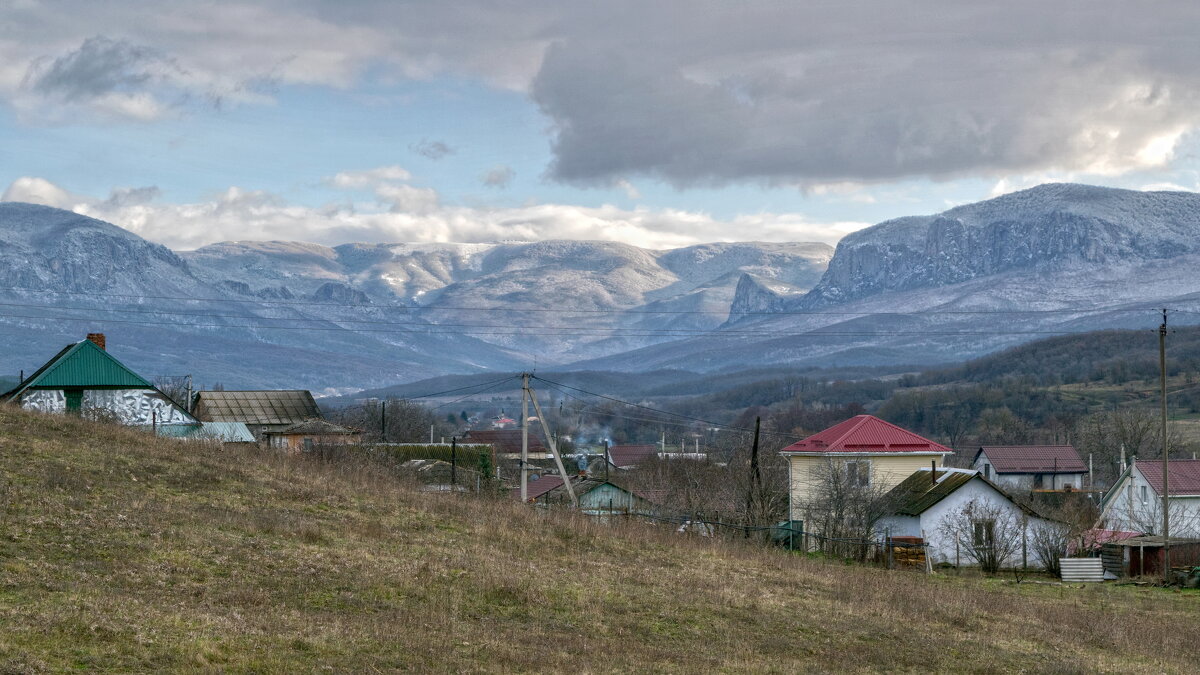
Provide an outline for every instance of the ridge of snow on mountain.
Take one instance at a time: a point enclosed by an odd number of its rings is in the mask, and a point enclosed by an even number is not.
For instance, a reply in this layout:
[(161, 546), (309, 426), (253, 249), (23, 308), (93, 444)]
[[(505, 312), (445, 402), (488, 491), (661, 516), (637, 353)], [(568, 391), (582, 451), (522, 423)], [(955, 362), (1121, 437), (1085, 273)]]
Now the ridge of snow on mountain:
[[(1159, 306), (1200, 310), (1200, 278), (1194, 271), (1200, 264), (1200, 194), (1181, 192), (1144, 192), (1068, 184), (1048, 184), (978, 203), (960, 206), (936, 215), (898, 218), (849, 234), (839, 244), (821, 281), (807, 294), (781, 294), (749, 274), (740, 281), (728, 324), (713, 333), (574, 364), (574, 368), (626, 370), (662, 368), (723, 369), (770, 363), (803, 365), (936, 364), (962, 360), (1051, 334), (1110, 328), (1154, 328)], [(1194, 324), (1197, 314), (1181, 314), (1171, 321)]]
[(14, 345), (0, 368), (30, 370), (65, 343), (93, 329), (109, 332), (114, 350), (140, 364), (148, 375), (194, 371), (228, 386), (309, 386), (320, 389), (366, 388), (445, 373), (497, 368), (511, 369), (605, 355), (672, 339), (682, 331), (708, 331), (725, 321), (739, 277), (746, 273), (807, 289), (819, 279), (833, 251), (827, 244), (707, 244), (666, 251), (647, 250), (617, 242), (585, 241), (473, 244), (351, 243), (333, 247), (297, 242), (263, 241), (224, 242), (177, 254), (111, 224), (50, 207), (0, 203), (0, 257), (5, 287), (0, 296), (29, 306), (0, 318), (0, 335)]
[(1070, 184), (1047, 184), (973, 204), (959, 206), (936, 215), (898, 218), (849, 234), (841, 241), (824, 277), (799, 305), (805, 308), (816, 308), (860, 298), (883, 291), (942, 286), (1017, 269), (1042, 269), (1048, 265), (1081, 264), (1085, 265), (1165, 259), (1200, 250), (1200, 194), (1180, 192), (1144, 192)]

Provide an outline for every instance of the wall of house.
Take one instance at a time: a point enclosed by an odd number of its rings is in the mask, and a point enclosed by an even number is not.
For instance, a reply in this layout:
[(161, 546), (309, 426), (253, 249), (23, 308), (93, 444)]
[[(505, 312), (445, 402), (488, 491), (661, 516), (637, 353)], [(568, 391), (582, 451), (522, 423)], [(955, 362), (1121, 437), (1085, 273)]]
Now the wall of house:
[(648, 513), (647, 503), (633, 495), (610, 484), (603, 484), (589, 491), (580, 497), (580, 508), (591, 515), (613, 513)]
[[(82, 411), (103, 411), (112, 415), (122, 424), (131, 425), (172, 424), (184, 424), (192, 422), (191, 418), (182, 410), (154, 390), (141, 389), (85, 390), (82, 397)], [(21, 404), (23, 408), (45, 412), (61, 413), (66, 411), (66, 398), (63, 390), (28, 390), (21, 396)]]
[(880, 537), (889, 534), (893, 537), (922, 537), (920, 519), (921, 518), (913, 516), (905, 516), (897, 515), (884, 518), (880, 520), (876, 528)]
[[(1026, 515), (1011, 500), (981, 480), (975, 478), (920, 515), (920, 528), (922, 532), (910, 536), (924, 536), (927, 546), (927, 552), (933, 564), (945, 562), (951, 564), (972, 565), (970, 558), (962, 551), (956, 552), (955, 538), (952, 533), (944, 531), (944, 524), (958, 514), (973, 500), (999, 507), (1004, 516), (1020, 520)], [(1025, 535), (1030, 542), (1036, 529), (1042, 527), (1057, 527), (1053, 523), (1034, 517), (1029, 517), (1025, 527)], [(1005, 561), (1004, 567), (1019, 567), (1023, 563), (1020, 546)], [(1029, 544), (1028, 563), (1030, 567), (1042, 567)]]
[(803, 520), (802, 512), (806, 504), (820, 493), (820, 484), (828, 475), (830, 461), (849, 460), (871, 460), (871, 483), (885, 491), (895, 486), (920, 468), (928, 468), (934, 460), (940, 468), (943, 464), (941, 455), (904, 455), (891, 453), (859, 456), (840, 455), (835, 457), (789, 455), (790, 485), (792, 500), (792, 519)]
[[(1160, 498), (1155, 489), (1135, 467), (1127, 478), (1113, 488), (1114, 492), (1106, 504), (1102, 515), (1103, 525), (1108, 529), (1138, 532), (1145, 534), (1161, 534), (1162, 524), (1162, 507)], [(1200, 538), (1200, 496), (1181, 496), (1170, 498), (1170, 523), (1172, 536)], [(1143, 486), (1146, 497), (1142, 498)]]

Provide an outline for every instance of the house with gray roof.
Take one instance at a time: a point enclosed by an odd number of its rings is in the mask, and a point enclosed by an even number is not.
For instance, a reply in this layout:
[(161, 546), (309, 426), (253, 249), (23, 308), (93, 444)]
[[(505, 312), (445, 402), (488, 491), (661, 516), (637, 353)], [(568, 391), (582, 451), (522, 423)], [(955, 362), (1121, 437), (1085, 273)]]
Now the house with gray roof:
[(255, 391), (202, 391), (195, 394), (193, 405), (193, 413), (197, 419), (207, 422), (239, 422), (245, 424), (255, 437), (261, 440), (266, 432), (281, 430), (292, 425), (323, 417), (311, 393), (306, 390), (259, 390)]

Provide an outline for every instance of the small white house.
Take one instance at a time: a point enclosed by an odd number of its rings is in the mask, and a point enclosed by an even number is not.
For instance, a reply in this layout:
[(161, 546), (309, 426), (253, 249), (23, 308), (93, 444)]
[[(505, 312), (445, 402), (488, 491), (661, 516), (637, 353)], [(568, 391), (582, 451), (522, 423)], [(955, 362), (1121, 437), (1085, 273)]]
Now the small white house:
[[(1161, 460), (1136, 460), (1118, 478), (1112, 489), (1106, 494), (1101, 506), (1101, 522), (1106, 529), (1138, 532), (1148, 535), (1162, 535), (1162, 502), (1163, 476)], [(1200, 460), (1169, 460), (1169, 515), (1171, 536), (1200, 538)]]
[[(944, 563), (969, 566), (973, 562), (964, 547), (974, 544), (983, 544), (998, 531), (1011, 538), (1016, 537), (1018, 542), (1004, 558), (1002, 567), (1019, 567), (1023, 565), (1021, 539), (1026, 539), (1027, 561), (1030, 566), (1042, 566), (1028, 543), (1039, 528), (1060, 528), (1061, 524), (1043, 517), (1027, 507), (1016, 502), (999, 486), (983, 477), (978, 471), (967, 469), (938, 468), (935, 478), (930, 467), (915, 472), (889, 492), (886, 497), (891, 501), (893, 514), (880, 520), (877, 525), (878, 533), (896, 537), (919, 537), (925, 539), (927, 555), (933, 564)], [(988, 511), (993, 519), (971, 524), (973, 531), (964, 536), (975, 541), (963, 543), (963, 537), (948, 531), (952, 523), (960, 522), (962, 511), (972, 507)]]
[(980, 472), (984, 478), (1007, 488), (1017, 490), (1056, 490), (1081, 489), (1088, 469), (1076, 449), (1069, 445), (1040, 445), (1036, 446), (984, 446), (979, 448), (974, 459), (972, 468)]

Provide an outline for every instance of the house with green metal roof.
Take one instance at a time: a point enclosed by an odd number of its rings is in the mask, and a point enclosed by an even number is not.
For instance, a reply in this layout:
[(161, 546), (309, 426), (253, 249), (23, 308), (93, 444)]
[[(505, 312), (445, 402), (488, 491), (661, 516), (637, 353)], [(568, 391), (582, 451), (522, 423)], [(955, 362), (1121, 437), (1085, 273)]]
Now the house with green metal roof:
[[(1043, 516), (1028, 506), (1016, 500), (1002, 488), (983, 477), (980, 472), (972, 469), (930, 468), (919, 469), (885, 494), (884, 499), (891, 514), (879, 520), (875, 526), (880, 536), (922, 538), (926, 546), (926, 553), (932, 563), (970, 564), (970, 557), (963, 549), (961, 538), (948, 531), (951, 523), (960, 523), (959, 514), (970, 508), (988, 515), (978, 523), (979, 530), (974, 535), (980, 546), (999, 531), (1010, 537), (1023, 537), (1027, 542), (1025, 548), (1028, 565), (1041, 567), (1043, 562), (1035, 559), (1031, 542), (1041, 528), (1061, 528), (1062, 524)], [(1020, 567), (1023, 563), (1020, 545), (1004, 561), (1003, 567)]]
[(13, 389), (0, 397), (0, 401), (14, 403), (26, 409), (55, 413), (78, 413), (101, 417), (110, 416), (123, 424), (151, 426), (184, 425), (199, 427), (199, 422), (147, 380), (126, 366), (107, 351), (104, 334), (89, 334), (88, 339), (67, 346)]

